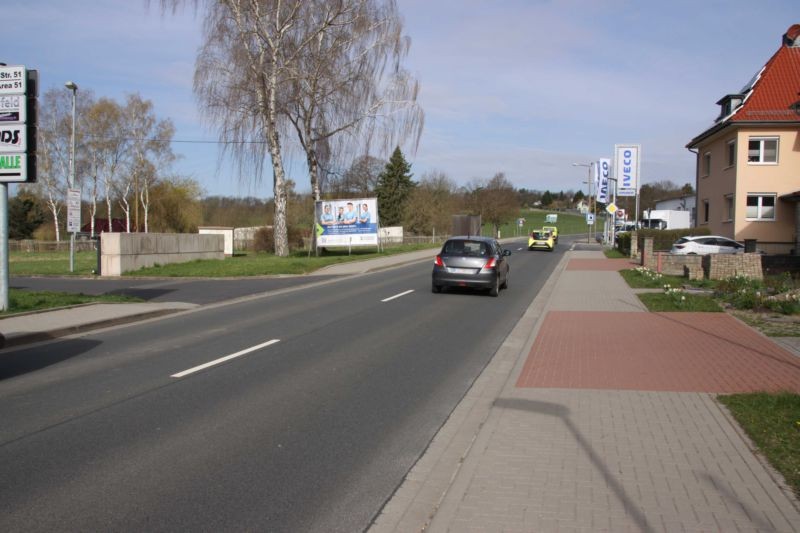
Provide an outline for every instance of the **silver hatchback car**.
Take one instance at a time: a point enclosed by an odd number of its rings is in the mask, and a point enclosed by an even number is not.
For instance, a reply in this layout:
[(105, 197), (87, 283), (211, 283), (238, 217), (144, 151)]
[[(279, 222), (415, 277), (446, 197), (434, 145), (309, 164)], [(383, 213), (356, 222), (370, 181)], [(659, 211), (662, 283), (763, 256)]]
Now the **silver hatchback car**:
[(432, 275), (432, 291), (437, 294), (447, 287), (461, 287), (479, 289), (488, 289), (492, 296), (498, 296), (500, 290), (508, 287), (509, 265), (507, 259), (511, 252), (502, 248), (499, 242), (492, 238), (460, 236), (448, 239), (435, 259)]

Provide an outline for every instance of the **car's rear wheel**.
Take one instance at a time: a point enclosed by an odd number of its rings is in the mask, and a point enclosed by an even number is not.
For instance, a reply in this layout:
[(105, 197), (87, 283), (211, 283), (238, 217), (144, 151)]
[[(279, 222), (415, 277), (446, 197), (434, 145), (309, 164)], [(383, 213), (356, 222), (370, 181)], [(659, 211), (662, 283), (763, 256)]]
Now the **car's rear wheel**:
[(508, 277), (509, 277), (508, 273), (507, 273), (502, 284), (501, 283), (500, 289), (508, 289)]
[(490, 296), (495, 297), (499, 295), (500, 288), (499, 275), (495, 278), (493, 286), (491, 287), (489, 292)]
[(442, 287), (435, 284), (432, 284), (432, 292), (437, 294), (442, 292)]

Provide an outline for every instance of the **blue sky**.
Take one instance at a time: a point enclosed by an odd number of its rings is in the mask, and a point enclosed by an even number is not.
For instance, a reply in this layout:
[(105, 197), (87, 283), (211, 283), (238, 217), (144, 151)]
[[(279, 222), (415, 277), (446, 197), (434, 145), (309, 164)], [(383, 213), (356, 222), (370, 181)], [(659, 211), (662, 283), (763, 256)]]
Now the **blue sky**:
[[(418, 151), (406, 151), (416, 177), (435, 169), (463, 185), (502, 171), (517, 188), (560, 190), (579, 189), (587, 171), (570, 165), (610, 156), (615, 143), (641, 143), (643, 182), (669, 179), (679, 184), (694, 181), (694, 156), (683, 146), (712, 123), (718, 111), (717, 99), (740, 89), (777, 49), (788, 26), (800, 22), (796, 1), (583, 1), (397, 0), (412, 44), (406, 66), (421, 82), (420, 102), (427, 117)], [(202, 15), (189, 10), (165, 16), (142, 0), (2, 0), (5, 21), (0, 61), (39, 70), (42, 92), (70, 80), (100, 96), (120, 99), (133, 91), (154, 102), (158, 117), (172, 119), (178, 129), (174, 139), (188, 141), (216, 140), (216, 133), (205, 126), (191, 89), (194, 63), (201, 36)], [(174, 169), (199, 181), (208, 195), (271, 196), (271, 173), (259, 183), (237, 178), (228, 162), (219, 167), (216, 144), (174, 143), (173, 150), (183, 156)], [(287, 158), (288, 171), (300, 190), (308, 190), (308, 179), (299, 158)]]

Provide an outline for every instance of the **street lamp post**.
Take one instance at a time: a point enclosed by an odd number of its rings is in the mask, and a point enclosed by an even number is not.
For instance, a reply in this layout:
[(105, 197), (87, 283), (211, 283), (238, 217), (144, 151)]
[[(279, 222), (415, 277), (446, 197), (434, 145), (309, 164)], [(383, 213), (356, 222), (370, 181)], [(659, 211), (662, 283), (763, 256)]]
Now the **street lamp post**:
[[(75, 179), (75, 137), (76, 115), (76, 95), (78, 88), (77, 84), (71, 81), (66, 81), (65, 86), (66, 88), (72, 91), (72, 117), (71, 140), (71, 146), (69, 167), (68, 188), (73, 190)], [(70, 273), (74, 272), (74, 259), (75, 237), (74, 230), (70, 234)]]
[[(588, 167), (588, 175), (587, 184), (588, 196), (587, 200), (591, 203), (592, 189), (592, 181), (593, 183), (592, 174), (592, 170), (594, 162), (589, 163), (573, 163), (572, 166), (579, 167)], [(590, 243), (590, 236), (591, 232), (590, 227), (592, 226), (587, 223), (587, 243)], [(587, 215), (588, 213), (588, 204), (587, 206)]]

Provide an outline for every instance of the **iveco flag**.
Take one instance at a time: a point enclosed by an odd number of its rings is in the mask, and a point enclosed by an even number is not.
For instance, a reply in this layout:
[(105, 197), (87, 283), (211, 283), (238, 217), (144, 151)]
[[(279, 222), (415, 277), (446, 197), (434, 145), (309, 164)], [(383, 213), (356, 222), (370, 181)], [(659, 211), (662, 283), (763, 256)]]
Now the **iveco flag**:
[(609, 199), (609, 188), (610, 166), (610, 159), (602, 158), (598, 160), (597, 165), (599, 176), (597, 192), (597, 201), (601, 203), (608, 203)]
[(636, 196), (638, 192), (640, 175), (640, 159), (641, 145), (615, 145), (615, 162), (614, 166), (617, 180), (617, 196)]

